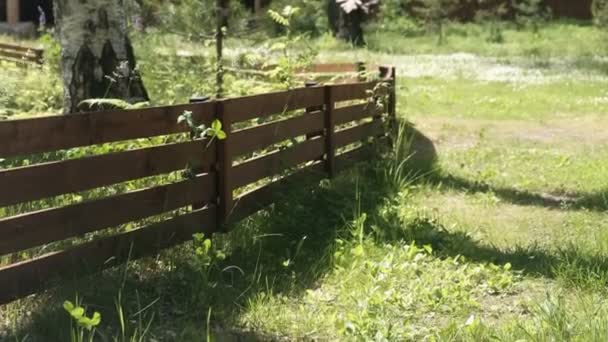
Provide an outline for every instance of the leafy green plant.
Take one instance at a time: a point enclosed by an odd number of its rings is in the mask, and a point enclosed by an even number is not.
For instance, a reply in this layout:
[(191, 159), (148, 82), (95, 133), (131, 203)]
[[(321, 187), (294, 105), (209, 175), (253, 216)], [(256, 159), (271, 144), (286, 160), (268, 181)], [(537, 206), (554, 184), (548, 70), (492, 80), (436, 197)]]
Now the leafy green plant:
[(304, 43), (304, 35), (294, 35), (291, 26), (291, 22), (294, 16), (301, 10), (297, 7), (288, 6), (284, 7), (280, 13), (274, 10), (268, 10), (269, 17), (277, 24), (281, 26), (285, 29), (285, 35), (275, 39), (268, 44), (269, 51), (281, 53), (276, 65), (270, 72), (271, 81), (279, 83), (288, 89), (297, 85), (295, 75), (296, 71), (304, 69), (311, 65), (317, 53), (310, 45), (305, 44), (302, 50), (300, 43)]
[(86, 315), (86, 309), (82, 307), (77, 296), (74, 303), (66, 300), (62, 306), (71, 318), (70, 337), (72, 342), (83, 342), (87, 341), (92, 342), (94, 339), (96, 331), (96, 327), (101, 323), (101, 315), (99, 312), (95, 311), (91, 317)]
[(179, 124), (184, 123), (190, 128), (191, 132), (191, 138), (194, 139), (210, 138), (209, 144), (215, 139), (222, 140), (226, 139), (227, 135), (222, 129), (222, 124), (220, 120), (216, 119), (210, 124), (212, 125), (208, 127), (204, 124), (197, 125), (194, 121), (191, 111), (185, 111), (178, 117), (177, 122)]

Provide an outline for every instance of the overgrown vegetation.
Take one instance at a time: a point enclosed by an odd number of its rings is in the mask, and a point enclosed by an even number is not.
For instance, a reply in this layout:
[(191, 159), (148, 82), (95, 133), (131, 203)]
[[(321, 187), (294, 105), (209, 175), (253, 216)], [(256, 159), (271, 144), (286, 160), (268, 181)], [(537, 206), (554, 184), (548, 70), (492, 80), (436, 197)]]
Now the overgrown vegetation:
[[(82, 279), (64, 279), (59, 288), (0, 307), (0, 340), (37, 341), (80, 341), (92, 336), (103, 341), (195, 341), (217, 339), (476, 341), (602, 341), (607, 339), (608, 292), (607, 195), (608, 135), (598, 128), (606, 126), (607, 75), (605, 32), (587, 22), (553, 21), (531, 0), (515, 13), (515, 21), (503, 21), (500, 7), (474, 23), (449, 22), (440, 15), (442, 31), (428, 30), (423, 20), (409, 16), (402, 1), (383, 1), (379, 10), (388, 20), (369, 21), (365, 27), (367, 47), (356, 48), (327, 34), (329, 22), (318, 1), (277, 2), (254, 23), (247, 23), (243, 7), (233, 9), (238, 20), (228, 28), (225, 91), (234, 96), (298, 86), (304, 82), (293, 71), (316, 61), (388, 63), (398, 65), (399, 117), (404, 123), (390, 150), (371, 150), (369, 161), (332, 180), (296, 185), (289, 192), (277, 194), (276, 205), (240, 223), (230, 234), (212, 236), (196, 235), (191, 243)], [(146, 31), (132, 34), (139, 64), (153, 104), (185, 103), (191, 96), (214, 94), (215, 62), (208, 32), (197, 25), (209, 12), (190, 13), (187, 9), (212, 3), (188, 0), (180, 7), (171, 2), (155, 4), (170, 9), (165, 18), (149, 17)], [(42, 69), (20, 68), (2, 61), (0, 80), (0, 114), (3, 119), (60, 112), (61, 88), (54, 60), (59, 52), (49, 35), (37, 42), (46, 45), (48, 61)], [(185, 140), (202, 135), (223, 136), (221, 126), (201, 127), (185, 112), (182, 121), (193, 133), (62, 151), (57, 153), (0, 160), (3, 168)], [(1, 209), (0, 216), (86, 200), (103, 195), (97, 190)], [(182, 179), (187, 171), (103, 188), (107, 195)], [(20, 256), (25, 258), (86, 241), (90, 236), (29, 251)], [(239, 69), (253, 69), (265, 64), (278, 64), (269, 77), (238, 73)], [(113, 229), (125, 232), (142, 222), (133, 222)], [(250, 24), (257, 28), (245, 37), (240, 30)], [(437, 45), (437, 33), (443, 31), (442, 45)], [(177, 16), (191, 16), (176, 24)], [(599, 9), (595, 21), (602, 23)]]

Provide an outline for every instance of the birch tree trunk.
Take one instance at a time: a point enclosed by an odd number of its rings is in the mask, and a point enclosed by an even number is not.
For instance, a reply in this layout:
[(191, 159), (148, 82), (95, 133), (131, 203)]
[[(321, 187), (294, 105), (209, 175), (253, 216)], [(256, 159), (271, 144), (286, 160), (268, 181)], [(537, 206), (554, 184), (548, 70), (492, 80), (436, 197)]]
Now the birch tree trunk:
[(132, 102), (148, 101), (149, 97), (137, 70), (133, 48), (127, 33), (127, 20), (123, 0), (54, 0), (54, 11), (56, 22), (57, 35), (62, 48), (61, 57), (62, 76), (64, 85), (64, 113), (71, 113), (79, 111), (78, 105), (81, 101), (92, 98), (117, 98)]

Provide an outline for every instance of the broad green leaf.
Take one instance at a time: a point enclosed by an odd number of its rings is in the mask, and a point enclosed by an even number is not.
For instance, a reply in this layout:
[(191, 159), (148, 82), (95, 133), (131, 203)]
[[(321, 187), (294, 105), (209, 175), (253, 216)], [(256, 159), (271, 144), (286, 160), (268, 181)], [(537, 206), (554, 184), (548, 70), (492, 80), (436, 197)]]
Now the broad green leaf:
[(94, 326), (96, 326), (100, 324), (101, 322), (101, 314), (98, 312), (94, 312), (93, 317), (91, 319), (91, 324)]
[(358, 245), (358, 246), (352, 249), (351, 251), (353, 255), (358, 256), (362, 256), (364, 253), (364, 249), (362, 245)]
[(212, 122), (211, 127), (216, 132), (222, 129), (222, 124), (220, 120), (216, 119)]
[(225, 132), (220, 130), (220, 131), (217, 132), (216, 136), (219, 140), (223, 140), (227, 138), (227, 136)]
[(70, 311), (70, 315), (76, 319), (80, 319), (83, 317), (84, 313), (84, 308), (80, 307), (75, 307), (74, 309)]

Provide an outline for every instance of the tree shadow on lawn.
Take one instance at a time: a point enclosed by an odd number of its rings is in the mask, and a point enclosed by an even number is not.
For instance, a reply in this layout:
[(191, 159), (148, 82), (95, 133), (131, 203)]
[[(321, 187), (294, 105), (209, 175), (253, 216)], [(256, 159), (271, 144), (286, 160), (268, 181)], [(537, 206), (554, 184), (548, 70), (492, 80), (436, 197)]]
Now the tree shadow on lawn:
[(100, 341), (106, 341), (120, 334), (116, 304), (119, 291), (130, 335), (140, 323), (144, 328), (153, 317), (152, 328), (147, 339), (152, 337), (160, 341), (198, 341), (205, 335), (207, 314), (211, 311), (211, 326), (215, 332), (221, 331), (227, 340), (271, 340), (275, 338), (241, 330), (255, 330), (255, 326), (243, 328), (238, 315), (254, 299), (265, 294), (295, 295), (307, 289), (315, 287), (324, 274), (331, 270), (335, 240), (351, 235), (349, 225), (360, 208), (361, 212), (374, 213), (385, 198), (393, 196), (395, 190), (383, 182), (384, 161), (363, 163), (345, 172), (330, 182), (326, 180), (305, 182), (313, 186), (292, 185), (287, 192), (276, 194), (275, 204), (240, 223), (231, 233), (214, 236), (211, 265), (207, 266), (196, 256), (194, 243), (188, 243), (163, 252), (157, 257), (133, 261), (127, 266), (116, 267), (89, 277), (59, 280), (59, 285), (45, 293), (10, 304), (19, 316), (16, 329), (10, 334), (10, 338), (29, 336), (26, 341), (69, 341), (70, 318), (62, 307), (64, 300), (73, 300), (76, 294), (89, 309), (89, 315), (94, 310), (101, 312)]
[[(499, 265), (510, 263), (514, 269), (532, 277), (544, 277), (564, 281), (566, 285), (583, 288), (604, 288), (608, 283), (608, 255), (591, 252), (584, 247), (573, 244), (567, 244), (551, 251), (534, 244), (527, 246), (516, 245), (508, 248), (500, 248), (477, 241), (466, 232), (460, 231), (450, 231), (433, 218), (418, 216), (410, 222), (402, 223), (402, 232), (395, 240), (415, 241), (419, 245), (431, 245), (438, 256), (454, 258), (460, 256), (465, 257), (467, 261), (472, 262), (493, 263)], [(399, 217), (394, 219), (393, 225), (400, 221)], [(392, 222), (385, 222), (385, 227), (390, 227)]]
[(537, 193), (513, 188), (497, 187), (490, 185), (486, 183), (455, 176), (437, 170), (428, 174), (425, 178), (428, 183), (470, 193), (492, 193), (501, 199), (517, 205), (536, 206), (560, 210), (581, 210), (604, 211), (608, 210), (608, 189), (594, 193), (579, 193), (564, 195), (554, 195), (547, 193)]
[(577, 193), (565, 195), (555, 195), (547, 193), (538, 193), (512, 188), (492, 186), (486, 183), (468, 179), (448, 174), (436, 166), (437, 154), (433, 141), (410, 124), (406, 129), (406, 131), (411, 140), (412, 156), (408, 166), (421, 176), (418, 181), (470, 193), (493, 193), (501, 199), (514, 204), (521, 205), (536, 206), (562, 210), (583, 210), (604, 211), (608, 210), (608, 188), (595, 193)]
[[(453, 257), (464, 256), (472, 261), (501, 264), (510, 263), (517, 269), (527, 274), (552, 278), (559, 278), (577, 286), (597, 285), (604, 286), (608, 283), (608, 255), (594, 254), (575, 244), (563, 246), (556, 251), (548, 252), (535, 245), (525, 247), (514, 246), (508, 250), (502, 250), (496, 247), (481, 244), (473, 239), (465, 232), (452, 232), (446, 229), (435, 220), (423, 217), (405, 224), (397, 217), (393, 217), (380, 224), (385, 227), (400, 227), (404, 229), (396, 229), (397, 234), (385, 234), (388, 240), (398, 240), (415, 241), (421, 244), (430, 244), (441, 255)], [(409, 165), (420, 177), (415, 178), (418, 183), (438, 185), (463, 192), (482, 193), (492, 192), (501, 199), (514, 204), (538, 206), (562, 210), (586, 210), (603, 211), (608, 210), (608, 189), (592, 194), (580, 194), (564, 197), (536, 193), (509, 188), (494, 187), (490, 185), (446, 174), (436, 166), (437, 154), (432, 140), (410, 125), (407, 129), (411, 140), (413, 155)], [(388, 233), (395, 229), (387, 228)]]

